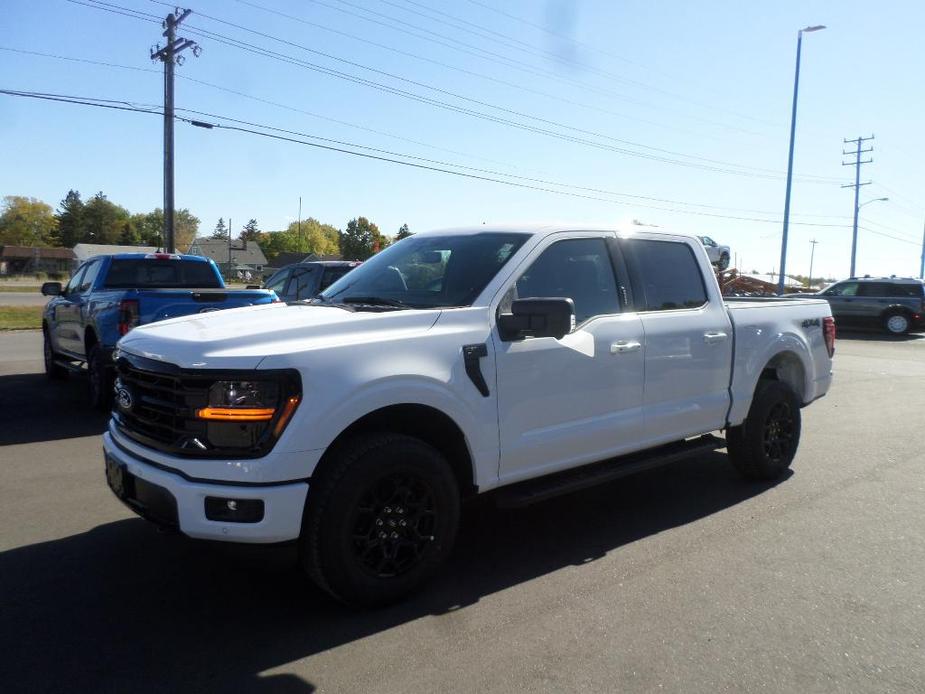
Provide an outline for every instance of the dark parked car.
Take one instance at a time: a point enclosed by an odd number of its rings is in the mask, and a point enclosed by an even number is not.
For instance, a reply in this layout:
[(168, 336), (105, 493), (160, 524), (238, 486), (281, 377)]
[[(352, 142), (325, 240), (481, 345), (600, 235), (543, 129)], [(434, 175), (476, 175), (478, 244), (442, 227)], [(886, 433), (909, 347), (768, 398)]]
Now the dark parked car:
[(289, 265), (282, 268), (269, 277), (263, 288), (274, 290), (282, 301), (296, 301), (306, 299), (310, 299), (356, 267), (360, 265), (360, 261), (312, 261)]
[(846, 326), (881, 328), (892, 334), (901, 335), (914, 330), (925, 329), (925, 281), (919, 279), (890, 277), (873, 278), (865, 277), (844, 280), (836, 283), (817, 294), (804, 295), (828, 300), (837, 323)]

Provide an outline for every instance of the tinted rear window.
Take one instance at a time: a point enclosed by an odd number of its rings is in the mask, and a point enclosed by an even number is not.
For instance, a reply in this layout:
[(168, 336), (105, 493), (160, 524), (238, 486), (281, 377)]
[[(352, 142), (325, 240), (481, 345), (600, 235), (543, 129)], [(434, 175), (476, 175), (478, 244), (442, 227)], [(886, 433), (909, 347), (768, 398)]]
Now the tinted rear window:
[(191, 261), (160, 259), (117, 259), (112, 261), (105, 283), (107, 288), (223, 288), (210, 263)]
[(707, 302), (706, 292), (700, 268), (690, 247), (683, 243), (634, 239), (623, 242), (627, 260), (638, 284), (634, 284), (635, 301), (638, 310), (653, 311), (692, 308), (700, 307)]
[(904, 283), (896, 283), (888, 285), (888, 292), (887, 296), (892, 297), (912, 297), (921, 298), (925, 292), (922, 284)]

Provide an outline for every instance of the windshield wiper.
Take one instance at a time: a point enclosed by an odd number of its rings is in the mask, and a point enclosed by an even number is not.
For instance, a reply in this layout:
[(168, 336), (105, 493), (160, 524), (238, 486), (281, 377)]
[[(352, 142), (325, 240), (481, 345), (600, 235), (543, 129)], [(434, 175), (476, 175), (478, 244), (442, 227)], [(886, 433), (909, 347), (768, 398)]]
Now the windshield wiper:
[(385, 297), (373, 296), (355, 295), (341, 299), (342, 302), (348, 304), (356, 304), (376, 306), (386, 306), (398, 308), (411, 308), (409, 305), (399, 300)]

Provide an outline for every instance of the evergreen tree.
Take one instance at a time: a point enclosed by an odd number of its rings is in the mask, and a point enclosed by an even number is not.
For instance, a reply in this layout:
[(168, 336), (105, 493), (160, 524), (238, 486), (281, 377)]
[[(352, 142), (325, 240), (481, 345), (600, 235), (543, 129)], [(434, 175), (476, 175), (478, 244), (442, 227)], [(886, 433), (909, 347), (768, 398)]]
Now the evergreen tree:
[(410, 236), (413, 235), (409, 228), (408, 224), (404, 223), (400, 228), (395, 238), (396, 241), (401, 240)]
[(59, 208), (56, 216), (57, 222), (56, 245), (67, 248), (71, 248), (82, 240), (85, 236), (84, 219), (84, 210), (85, 206), (78, 191), (70, 189), (66, 196), (59, 204)]
[(221, 216), (217, 223), (211, 236), (212, 239), (228, 239), (230, 231), (226, 226), (224, 220)]
[(240, 239), (248, 241), (257, 241), (259, 238), (261, 233), (259, 229), (257, 220), (252, 218), (248, 222), (243, 228), (240, 235)]

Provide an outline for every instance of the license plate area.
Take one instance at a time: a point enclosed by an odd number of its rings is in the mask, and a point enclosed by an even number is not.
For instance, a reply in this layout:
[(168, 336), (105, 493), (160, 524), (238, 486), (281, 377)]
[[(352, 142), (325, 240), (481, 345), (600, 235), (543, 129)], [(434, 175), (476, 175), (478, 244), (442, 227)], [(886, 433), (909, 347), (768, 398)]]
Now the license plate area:
[(109, 487), (118, 498), (125, 500), (134, 496), (134, 477), (127, 470), (126, 465), (120, 462), (110, 455), (106, 453), (105, 458), (106, 477)]

